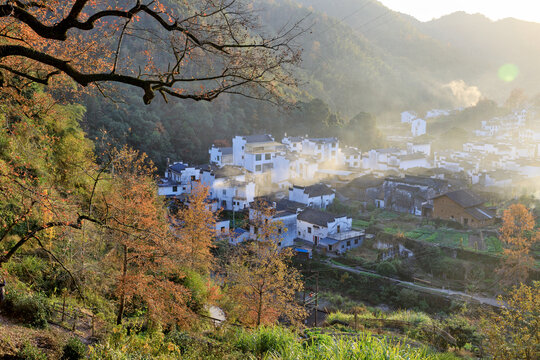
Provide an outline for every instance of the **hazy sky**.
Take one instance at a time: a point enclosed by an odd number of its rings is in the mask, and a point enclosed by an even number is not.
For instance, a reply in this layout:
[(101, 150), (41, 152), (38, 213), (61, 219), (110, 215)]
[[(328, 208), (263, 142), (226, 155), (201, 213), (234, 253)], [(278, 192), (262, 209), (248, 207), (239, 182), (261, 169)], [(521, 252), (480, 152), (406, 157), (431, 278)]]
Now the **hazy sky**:
[(540, 0), (378, 0), (388, 7), (394, 10), (411, 15), (422, 21), (427, 21), (457, 11), (464, 11), (468, 13), (481, 13), (494, 20), (509, 17), (530, 21), (540, 22)]

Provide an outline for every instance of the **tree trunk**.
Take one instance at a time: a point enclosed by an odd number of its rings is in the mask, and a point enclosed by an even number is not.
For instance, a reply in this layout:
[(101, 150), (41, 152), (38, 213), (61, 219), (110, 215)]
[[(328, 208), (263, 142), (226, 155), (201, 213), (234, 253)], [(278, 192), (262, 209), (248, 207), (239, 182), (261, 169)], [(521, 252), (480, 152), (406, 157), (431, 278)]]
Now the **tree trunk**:
[(263, 294), (262, 292), (263, 291), (259, 292), (259, 299), (257, 315), (257, 326), (260, 326), (261, 322), (262, 312)]
[(123, 251), (124, 258), (123, 261), (123, 271), (122, 276), (121, 291), (120, 300), (116, 323), (119, 325), (122, 323), (123, 314), (125, 305), (125, 282), (127, 271), (127, 257), (128, 253), (127, 248), (124, 244)]

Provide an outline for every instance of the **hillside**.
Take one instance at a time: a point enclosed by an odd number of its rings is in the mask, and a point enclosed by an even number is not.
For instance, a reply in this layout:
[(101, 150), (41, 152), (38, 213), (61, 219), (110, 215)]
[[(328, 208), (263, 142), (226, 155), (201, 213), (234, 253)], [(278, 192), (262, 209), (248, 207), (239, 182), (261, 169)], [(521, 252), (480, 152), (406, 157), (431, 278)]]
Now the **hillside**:
[[(535, 43), (533, 34), (540, 32), (540, 25), (511, 19), (494, 22), (480, 15), (454, 14), (425, 23), (391, 10), (376, 1), (279, 0), (275, 1), (264, 0), (256, 4), (261, 23), (269, 33), (307, 16), (304, 25), (308, 30), (296, 40), (303, 51), (303, 61), (295, 71), (301, 87), (288, 99), (300, 106), (292, 111), (284, 111), (266, 103), (240, 97), (225, 96), (211, 103), (185, 102), (163, 106), (164, 102), (158, 98), (151, 107), (143, 105), (139, 98), (128, 92), (124, 103), (113, 104), (102, 98), (90, 98), (85, 102), (88, 109), (83, 126), (91, 138), (101, 138), (104, 129), (106, 142), (127, 143), (146, 152), (162, 167), (167, 157), (192, 162), (205, 162), (207, 150), (214, 140), (226, 139), (238, 134), (269, 132), (279, 138), (285, 133), (328, 133), (328, 116), (312, 116), (302, 103), (322, 100), (322, 106), (335, 118), (331, 122), (341, 126), (335, 135), (355, 133), (356, 129), (349, 128), (349, 121), (360, 113), (369, 113), (384, 121), (396, 119), (396, 113), (408, 109), (414, 109), (420, 112), (433, 108), (449, 108), (474, 105), (482, 96), (503, 103), (514, 88), (523, 88), (529, 98), (540, 92), (540, 78), (534, 67), (540, 60), (540, 45)], [(521, 72), (513, 82), (504, 82), (496, 75), (499, 67), (507, 63), (515, 63)], [(291, 129), (290, 123), (299, 121), (299, 117), (310, 119), (298, 129)]]

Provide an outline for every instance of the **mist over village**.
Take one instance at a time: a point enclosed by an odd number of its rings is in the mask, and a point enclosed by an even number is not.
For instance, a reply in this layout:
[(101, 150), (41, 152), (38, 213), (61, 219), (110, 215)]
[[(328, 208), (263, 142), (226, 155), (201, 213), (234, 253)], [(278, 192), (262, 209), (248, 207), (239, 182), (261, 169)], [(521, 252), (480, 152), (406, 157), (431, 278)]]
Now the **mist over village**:
[(540, 8), (525, 0), (508, 3), (473, 0), (467, 3), (420, 0), (70, 0), (0, 1), (0, 359), (93, 359), (130, 360), (157, 359), (524, 359), (540, 359), (540, 45)]

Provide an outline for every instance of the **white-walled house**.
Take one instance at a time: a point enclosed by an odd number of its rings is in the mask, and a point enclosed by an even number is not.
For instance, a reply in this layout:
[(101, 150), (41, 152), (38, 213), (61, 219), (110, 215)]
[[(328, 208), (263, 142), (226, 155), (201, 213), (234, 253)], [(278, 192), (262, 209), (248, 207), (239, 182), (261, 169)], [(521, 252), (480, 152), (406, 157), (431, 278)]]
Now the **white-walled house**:
[(201, 173), (201, 183), (209, 188), (209, 195), (211, 199), (216, 199), (220, 207), (226, 210), (241, 210), (249, 207), (249, 203), (253, 201), (256, 193), (256, 184), (246, 173), (244, 169), (236, 166), (224, 166), (220, 168), (214, 167), (210, 169), (204, 169)]
[(277, 229), (277, 234), (275, 234), (278, 238), (276, 239), (278, 247), (282, 248), (292, 246), (296, 237), (297, 227), (297, 212), (287, 209), (277, 210), (275, 204), (271, 205), (273, 209), (272, 215), (266, 216), (252, 204), (249, 210), (249, 218), (250, 224), (249, 237), (253, 240), (257, 240), (260, 228), (263, 222), (273, 222), (278, 224)]
[(288, 137), (285, 135), (286, 136), (282, 139), (282, 143), (286, 145), (288, 150), (292, 152), (302, 152), (302, 143), (304, 139), (303, 137)]
[(179, 182), (169, 179), (165, 178), (158, 180), (158, 195), (167, 197), (176, 196), (185, 193), (185, 187), (183, 187)]
[(326, 238), (329, 234), (333, 234), (350, 231), (352, 228), (352, 218), (348, 217), (345, 215), (336, 215), (323, 211), (311, 208), (307, 208), (297, 215), (297, 237), (310, 242), (317, 246), (322, 239)]
[(304, 204), (308, 206), (325, 209), (328, 205), (332, 204), (335, 198), (335, 191), (326, 185), (321, 183), (304, 187), (302, 186), (294, 186), (289, 189), (289, 200)]
[(411, 123), (411, 131), (413, 136), (415, 137), (420, 136), (426, 134), (426, 121), (418, 118), (419, 119), (414, 119)]
[(277, 153), (283, 149), (285, 145), (275, 142), (271, 135), (266, 134), (264, 135), (237, 136), (233, 140), (233, 165), (240, 166), (253, 173), (258, 173), (258, 174), (270, 171), (274, 166), (274, 159)]
[(414, 168), (431, 168), (432, 166), (431, 162), (424, 153), (416, 153), (412, 154), (403, 155), (399, 157), (399, 170), (406, 170)]
[(320, 162), (333, 162), (337, 164), (338, 162), (339, 141), (335, 138), (305, 138), (302, 142), (302, 155), (311, 155), (317, 157)]
[(200, 179), (200, 169), (181, 162), (176, 162), (167, 167), (165, 171), (165, 177), (158, 182), (158, 194), (162, 196), (175, 196), (186, 193), (191, 193), (194, 183), (197, 183)]
[(346, 147), (340, 151), (341, 158), (340, 162), (349, 168), (361, 168), (362, 166), (362, 153), (356, 148), (350, 147)]
[(209, 151), (210, 157), (210, 163), (216, 165), (220, 167), (226, 165), (233, 165), (233, 147), (215, 147), (213, 144)]
[(410, 154), (418, 153), (422, 153), (429, 157), (430, 155), (431, 157), (431, 143), (427, 142), (417, 142), (419, 143), (413, 142), (408, 142), (407, 145), (407, 153)]
[(416, 112), (412, 111), (405, 111), (401, 113), (401, 123), (411, 123), (415, 118), (416, 120), (417, 116)]
[(215, 236), (218, 237), (229, 236), (230, 234), (230, 221), (228, 220), (217, 220), (215, 224)]
[(316, 158), (305, 156), (295, 156), (293, 157), (289, 156), (290, 164), (290, 179), (294, 181), (294, 179), (304, 181), (314, 179), (319, 168), (318, 163)]

